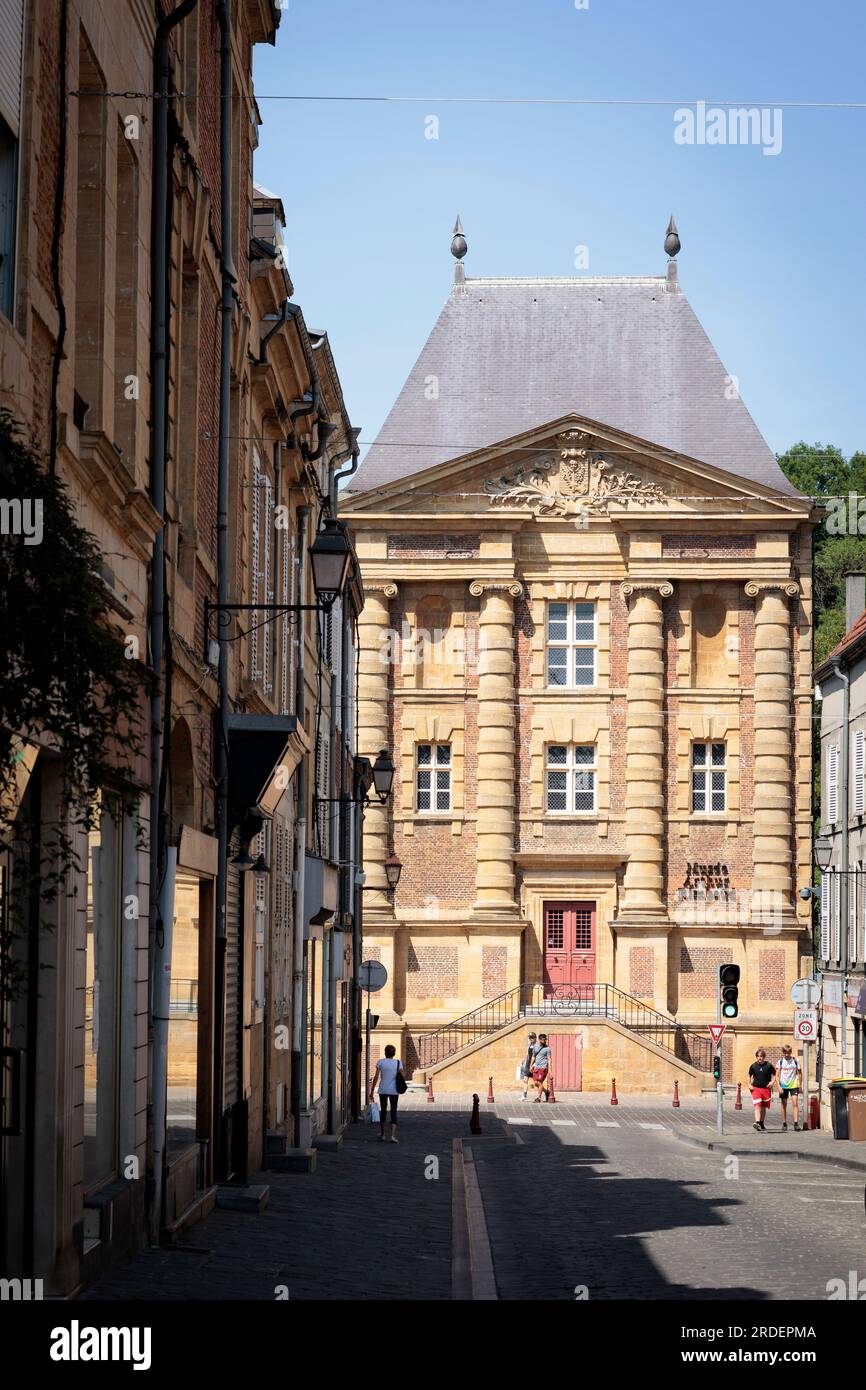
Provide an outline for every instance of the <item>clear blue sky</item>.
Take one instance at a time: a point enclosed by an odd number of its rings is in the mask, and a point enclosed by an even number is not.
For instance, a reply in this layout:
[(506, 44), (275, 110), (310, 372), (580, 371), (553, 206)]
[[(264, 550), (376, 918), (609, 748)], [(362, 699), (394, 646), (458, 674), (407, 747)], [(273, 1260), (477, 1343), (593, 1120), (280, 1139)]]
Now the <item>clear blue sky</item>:
[[(309, 326), (329, 332), (351, 417), (367, 442), (374, 438), (449, 293), (454, 263), (448, 251), (455, 212), (460, 211), (469, 246), (467, 275), (572, 275), (575, 245), (589, 247), (589, 274), (663, 274), (662, 244), (669, 214), (675, 213), (683, 245), (679, 260), (681, 284), (771, 447), (780, 451), (800, 439), (836, 443), (847, 453), (866, 448), (864, 345), (866, 334), (866, 110), (784, 109), (781, 153), (767, 157), (758, 146), (676, 145), (673, 107), (461, 105), (435, 100), (446, 96), (664, 98), (679, 102), (865, 101), (866, 2), (857, 0), (589, 0), (589, 10), (576, 10), (574, 0), (289, 0), (274, 47), (256, 49), (255, 80), (263, 119), (255, 178), (285, 199), (289, 269)], [(419, 104), (267, 100), (276, 95), (429, 96)], [(425, 139), (425, 120), (439, 117), (439, 140)]]

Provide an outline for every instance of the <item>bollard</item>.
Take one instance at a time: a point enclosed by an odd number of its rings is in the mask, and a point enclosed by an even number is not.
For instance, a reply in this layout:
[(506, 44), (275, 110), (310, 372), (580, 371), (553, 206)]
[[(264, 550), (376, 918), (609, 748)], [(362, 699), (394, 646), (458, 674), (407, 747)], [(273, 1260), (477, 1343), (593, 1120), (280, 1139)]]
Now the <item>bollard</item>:
[(482, 1132), (481, 1128), (480, 1117), (479, 1098), (477, 1094), (473, 1094), (473, 1104), (470, 1122), (470, 1133), (475, 1134), (479, 1134)]
[(493, 1077), (489, 1076), (488, 1092), (487, 1097), (487, 1103), (495, 1103), (493, 1087)]
[(736, 1098), (734, 1108), (736, 1110), (741, 1110), (743, 1109), (741, 1093), (741, 1083), (737, 1083), (737, 1087)]
[(435, 1098), (433, 1090), (433, 1086), (432, 1077), (429, 1076), (427, 1086), (427, 1103), (435, 1103)]
[(548, 1099), (549, 1103), (556, 1103), (553, 1073), (549, 1074), (549, 1082)]
[(672, 1103), (673, 1108), (680, 1108), (680, 1102), (678, 1092), (678, 1082), (679, 1081), (675, 1080), (674, 1085), (674, 1095)]
[(610, 1105), (615, 1106), (619, 1104), (617, 1096), (615, 1078), (613, 1078), (611, 1084), (611, 1094)]

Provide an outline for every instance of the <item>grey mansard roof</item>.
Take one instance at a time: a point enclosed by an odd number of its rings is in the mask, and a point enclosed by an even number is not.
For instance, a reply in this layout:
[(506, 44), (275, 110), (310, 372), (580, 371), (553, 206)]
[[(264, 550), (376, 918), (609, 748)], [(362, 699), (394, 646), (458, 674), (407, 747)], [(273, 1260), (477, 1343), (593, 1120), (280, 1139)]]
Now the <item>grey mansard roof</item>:
[(684, 294), (670, 290), (664, 277), (628, 278), (467, 278), (464, 286), (455, 285), (419, 357), (348, 492), (356, 496), (575, 413), (789, 495), (796, 495), (741, 400), (726, 398), (727, 373)]

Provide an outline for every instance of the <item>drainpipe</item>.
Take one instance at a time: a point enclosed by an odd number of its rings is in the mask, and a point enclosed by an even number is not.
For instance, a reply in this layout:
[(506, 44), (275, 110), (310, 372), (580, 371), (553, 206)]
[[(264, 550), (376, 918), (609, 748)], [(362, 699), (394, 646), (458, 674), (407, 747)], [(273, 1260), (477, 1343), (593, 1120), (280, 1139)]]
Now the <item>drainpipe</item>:
[[(217, 516), (217, 603), (224, 606), (229, 600), (228, 533), (232, 328), (235, 272), (232, 243), (231, 126), (231, 0), (220, 0), (217, 11), (220, 28), (220, 132), (221, 208), (220, 215), (221, 323)], [(222, 1167), (222, 1106), (224, 1063), (227, 862), (228, 858), (228, 782), (229, 654), (227, 624), (218, 612), (218, 668), (219, 702), (215, 760), (216, 800), (216, 823), (218, 854), (215, 901), (214, 1088), (213, 1113), (218, 1163)]]
[[(297, 774), (296, 850), (295, 859), (295, 905), (292, 984), (292, 1028), (291, 1105), (294, 1147), (300, 1147), (300, 1127), (304, 1065), (305, 1020), (303, 1010), (304, 978), (306, 817), (307, 810), (308, 754), (304, 752), (298, 765)], [(305, 717), (305, 616), (302, 611), (299, 615), (296, 660), (296, 716), (298, 728), (303, 728)], [(298, 557), (298, 601), (302, 606), (306, 601), (307, 588), (306, 569), (306, 530), (312, 507), (306, 503), (298, 509), (297, 553)]]
[(358, 467), (360, 447), (357, 440), (361, 432), (360, 428), (353, 428), (350, 432), (353, 437), (353, 444), (349, 449), (335, 457), (332, 461), (332, 467), (336, 467), (351, 456), (352, 462), (348, 468), (338, 472), (334, 472), (331, 479), (330, 496), (332, 516), (336, 517), (338, 508), (338, 496), (339, 484), (343, 479), (347, 479), (355, 473)]
[(840, 954), (839, 967), (842, 987), (841, 1010), (841, 1037), (840, 1056), (847, 1057), (847, 990), (849, 918), (849, 818), (850, 698), (850, 678), (837, 661), (832, 667), (834, 675), (843, 683), (842, 743), (840, 755), (840, 774), (839, 797), (842, 827), (840, 901)]
[[(163, 707), (163, 657), (165, 642), (165, 562), (166, 450), (168, 414), (169, 294), (169, 181), (171, 177), (169, 154), (169, 107), (171, 88), (170, 34), (194, 9), (198, 0), (183, 0), (157, 24), (153, 52), (154, 74), (151, 239), (151, 311), (150, 330), (151, 420), (149, 444), (151, 468), (150, 487), (152, 504), (162, 523), (154, 536), (151, 567), (151, 589), (148, 628), (153, 685), (151, 691), (149, 912), (150, 1002), (151, 1021), (156, 1011), (154, 965), (160, 922), (160, 896), (162, 888), (165, 830), (161, 791)], [(155, 1190), (149, 1225), (158, 1238), (161, 1210), (162, 1176), (161, 1165), (164, 1146), (164, 1115), (160, 1134), (155, 1109), (153, 1113), (153, 1147), (155, 1167)]]
[(166, 864), (159, 895), (159, 914), (161, 926), (154, 953), (153, 1012), (153, 1070), (152, 1077), (154, 1193), (151, 1214), (151, 1243), (158, 1246), (160, 1238), (166, 1133), (168, 1046), (172, 949), (177, 849), (171, 846), (166, 852)]

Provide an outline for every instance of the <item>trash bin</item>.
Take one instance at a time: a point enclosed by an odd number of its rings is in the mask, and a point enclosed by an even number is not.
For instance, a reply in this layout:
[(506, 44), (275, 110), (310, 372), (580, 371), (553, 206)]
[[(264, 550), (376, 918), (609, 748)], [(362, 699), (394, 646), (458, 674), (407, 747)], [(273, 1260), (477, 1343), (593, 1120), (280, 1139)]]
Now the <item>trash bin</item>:
[(839, 1140), (866, 1141), (866, 1077), (844, 1077), (835, 1079), (830, 1082), (832, 1126), (834, 1138)]

